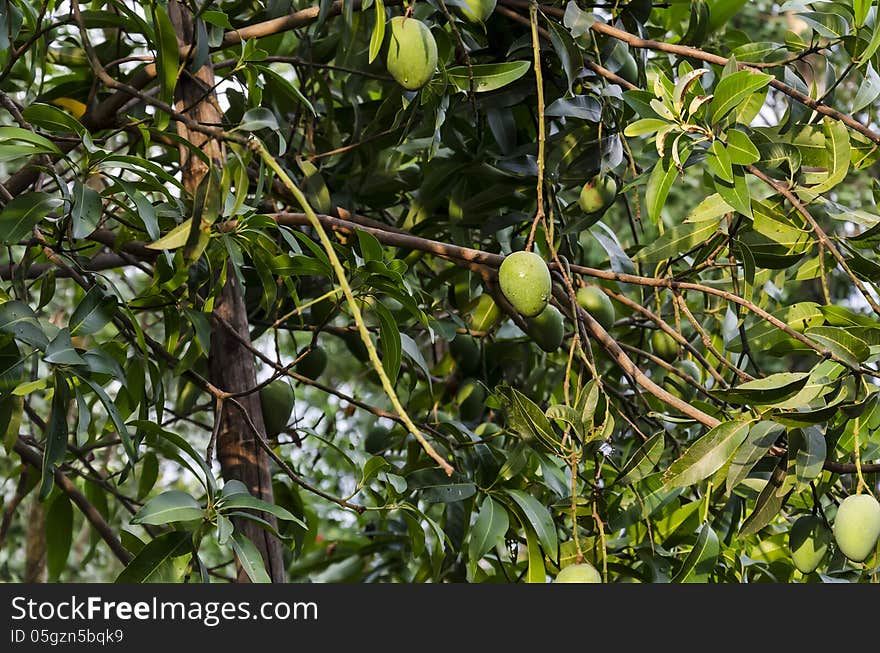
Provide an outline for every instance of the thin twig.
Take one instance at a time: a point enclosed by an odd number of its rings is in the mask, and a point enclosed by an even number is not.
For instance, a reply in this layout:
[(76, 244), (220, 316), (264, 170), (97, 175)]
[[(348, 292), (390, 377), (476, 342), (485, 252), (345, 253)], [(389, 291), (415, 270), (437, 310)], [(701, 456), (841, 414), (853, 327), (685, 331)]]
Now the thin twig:
[(253, 139), (249, 146), (273, 171), (287, 188), (297, 199), (318, 236), (345, 296), (351, 312), (367, 350), (368, 356), (386, 394), (407, 428), (417, 440), (428, 455), (450, 476), (454, 471), (453, 467), (439, 455), (411, 419), (399, 399), (385, 370), (365, 323), (359, 307), (348, 282), (345, 270), (336, 253), (334, 247), (320, 221), (305, 196), (258, 139)]

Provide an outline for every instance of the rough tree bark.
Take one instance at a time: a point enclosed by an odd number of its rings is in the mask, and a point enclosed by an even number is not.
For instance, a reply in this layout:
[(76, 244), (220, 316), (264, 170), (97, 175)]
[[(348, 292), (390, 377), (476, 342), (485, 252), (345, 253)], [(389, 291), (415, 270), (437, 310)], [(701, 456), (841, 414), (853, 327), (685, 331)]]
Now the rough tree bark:
[[(255, 497), (274, 503), (268, 458), (239, 410), (227, 402), (224, 407), (217, 439), (217, 455), (224, 479), (242, 481)], [(228, 392), (241, 392), (256, 386), (256, 373), (253, 355), (222, 326), (218, 325), (211, 334), (210, 373), (212, 384)], [(179, 77), (175, 94), (175, 108), (204, 124), (215, 125), (222, 123), (222, 115), (213, 92), (214, 82), (213, 68), (210, 61), (195, 72), (184, 69)], [(263, 558), (268, 575), (273, 582), (285, 582), (282, 545), (279, 540), (249, 520), (233, 519), (236, 528), (253, 541)], [(242, 290), (233, 271), (229, 270), (224, 288), (215, 303), (215, 314), (225, 319), (246, 342), (250, 343), (249, 326)], [(178, 135), (208, 155), (215, 166), (222, 167), (225, 160), (224, 145), (177, 122)], [(186, 147), (181, 146), (180, 151), (184, 187), (193, 194), (208, 170), (206, 164)], [(187, 6), (175, 0), (169, 3), (169, 15), (182, 45), (192, 44), (195, 40), (192, 16)], [(265, 429), (258, 395), (254, 393), (237, 399), (248, 412), (254, 425), (265, 435)], [(239, 582), (248, 582), (247, 576), (240, 567), (237, 576)], [(261, 517), (276, 526), (274, 517), (264, 513)]]

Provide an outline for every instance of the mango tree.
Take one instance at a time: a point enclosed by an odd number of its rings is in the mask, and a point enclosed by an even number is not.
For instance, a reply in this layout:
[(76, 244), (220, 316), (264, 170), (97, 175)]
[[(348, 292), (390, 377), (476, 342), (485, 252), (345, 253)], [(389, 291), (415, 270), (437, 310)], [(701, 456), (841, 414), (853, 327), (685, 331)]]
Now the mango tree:
[(3, 436), (0, 568), (3, 580), (477, 582), (869, 582), (878, 574), (880, 427), (880, 212), (877, 208), (880, 11), (874, 2), (621, 1), (433, 0), (240, 1), (5, 0), (0, 3), (0, 427)]

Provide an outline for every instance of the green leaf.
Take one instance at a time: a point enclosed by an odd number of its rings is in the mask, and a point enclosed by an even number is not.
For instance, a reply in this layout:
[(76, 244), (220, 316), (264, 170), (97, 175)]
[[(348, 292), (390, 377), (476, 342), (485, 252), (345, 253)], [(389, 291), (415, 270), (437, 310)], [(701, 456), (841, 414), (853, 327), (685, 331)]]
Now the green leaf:
[(715, 566), (720, 552), (720, 542), (714, 531), (709, 524), (705, 522), (699, 531), (697, 540), (672, 582), (681, 583), (706, 583)]
[(15, 142), (28, 144), (31, 155), (42, 154), (48, 154), (61, 155), (61, 151), (53, 142), (42, 136), (24, 128), (9, 126), (0, 127), (0, 143), (10, 143)]
[(836, 120), (826, 117), (823, 122), (823, 130), (825, 137), (825, 147), (828, 153), (828, 171), (827, 178), (820, 183), (805, 190), (800, 193), (809, 198), (813, 198), (835, 187), (845, 179), (849, 170), (851, 159), (851, 145), (847, 126)]
[(674, 503), (672, 512), (665, 511), (652, 528), (653, 535), (667, 548), (679, 544), (682, 540), (686, 539), (699, 530), (701, 511), (705, 503), (701, 501), (691, 501), (676, 508)]
[(827, 445), (821, 430), (816, 426), (808, 426), (792, 431), (789, 436), (789, 449), (795, 451), (795, 472), (798, 483), (806, 485), (820, 476), (823, 470), (823, 466), (827, 455)]
[(217, 516), (217, 541), (221, 546), (225, 546), (228, 542), (234, 530), (234, 527), (232, 521), (223, 515), (218, 513)]
[(546, 23), (549, 28), (550, 40), (554, 50), (560, 61), (562, 69), (566, 75), (568, 95), (572, 94), (572, 86), (582, 68), (583, 60), (582, 52), (568, 31), (564, 29), (555, 21), (550, 20)]
[(95, 231), (99, 223), (103, 210), (100, 194), (77, 179), (72, 192), (73, 202), (71, 213), (73, 238), (78, 239), (86, 238)]
[(872, 0), (853, 0), (853, 6), (852, 4), (855, 26), (863, 26), (872, 4)]
[(365, 261), (382, 261), (384, 257), (381, 243), (371, 233), (361, 230), (356, 231), (361, 254)]
[(90, 335), (99, 331), (113, 319), (116, 311), (117, 301), (115, 296), (108, 294), (100, 287), (95, 285), (85, 295), (68, 321), (71, 335), (76, 336)]
[(78, 374), (76, 375), (94, 391), (108, 413), (121, 440), (129, 460), (133, 465), (137, 460), (137, 451), (132, 440), (125, 423), (115, 404), (109, 397), (104, 389), (100, 385), (88, 378)]
[[(313, 208), (319, 213), (330, 213), (333, 207), (329, 190), (320, 172), (316, 166), (310, 162), (302, 159), (297, 159), (297, 164), (303, 173), (302, 188)], [(360, 237), (362, 233), (367, 233), (359, 230), (357, 235)]]
[(683, 488), (670, 488), (664, 485), (662, 471), (647, 476), (632, 486), (637, 498), (625, 512), (618, 513), (612, 520), (610, 524), (611, 529), (617, 528), (624, 521), (623, 527), (641, 519), (647, 519), (659, 511), (668, 504), (683, 493)]
[(58, 331), (56, 336), (48, 345), (43, 359), (46, 363), (65, 365), (86, 365), (86, 361), (77, 353), (72, 342), (69, 331), (65, 328)]
[(510, 428), (528, 442), (537, 440), (555, 452), (558, 448), (560, 441), (543, 411), (530, 399), (514, 388), (508, 388), (507, 393), (509, 398), (510, 406), (508, 417)]
[(717, 124), (739, 105), (745, 101), (748, 96), (768, 85), (773, 78), (772, 75), (745, 70), (733, 73), (723, 78), (715, 87), (713, 100), (710, 104), (711, 118), (713, 124)]
[(532, 528), (523, 522), (523, 528), (525, 533), (526, 539), (528, 561), (527, 574), (526, 579), (528, 583), (546, 583), (546, 571), (543, 557), (537, 536)]
[(449, 503), (461, 501), (470, 497), (476, 494), (477, 489), (475, 483), (465, 482), (458, 483), (448, 483), (433, 485), (426, 485), (419, 488), (425, 501), (432, 503), (442, 502), (443, 503)]
[(382, 470), (387, 469), (392, 466), (381, 456), (376, 456), (374, 455), (367, 460), (363, 467), (361, 480), (358, 483), (357, 489), (360, 489), (366, 486), (366, 484), (379, 474)]
[(154, 452), (151, 451), (144, 455), (141, 466), (141, 472), (138, 481), (138, 488), (136, 498), (140, 500), (147, 496), (152, 490), (158, 478), (159, 468), (158, 458)]
[(751, 200), (750, 192), (744, 174), (739, 170), (734, 171), (734, 179), (733, 183), (725, 182), (717, 178), (714, 181), (715, 188), (727, 204), (740, 213), (748, 217), (752, 217)]
[(760, 154), (757, 148), (745, 133), (737, 129), (733, 128), (727, 131), (727, 150), (730, 157), (731, 163), (739, 165), (748, 165), (756, 162), (760, 160)]
[(193, 218), (189, 218), (176, 226), (161, 238), (145, 245), (146, 248), (157, 250), (173, 250), (182, 247), (186, 244), (192, 230)]
[(167, 103), (172, 103), (174, 98), (174, 91), (178, 75), (179, 59), (179, 48), (175, 29), (164, 7), (157, 3), (153, 3), (153, 17), (157, 41), (155, 45), (158, 57), (157, 64), (160, 82), (160, 98)]
[(659, 221), (661, 212), (678, 171), (671, 160), (660, 159), (656, 163), (652, 171), (646, 186), (646, 197), (647, 211), (649, 216), (655, 223)]
[(870, 41), (863, 51), (859, 55), (858, 57), (852, 60), (860, 65), (872, 58), (874, 54), (880, 46), (880, 21), (875, 21), (875, 23)]
[(237, 558), (242, 568), (253, 583), (270, 583), (271, 581), (265, 569), (262, 557), (253, 542), (238, 531), (232, 534), (231, 544)]
[(19, 396), (6, 396), (0, 397), (0, 438), (7, 453), (11, 453), (13, 447), (19, 436), (19, 429), (23, 412), (23, 399)]
[(43, 457), (42, 476), (39, 494), (40, 500), (45, 500), (49, 495), (54, 485), (54, 476), (57, 465), (63, 460), (67, 450), (69, 433), (68, 429), (67, 414), (69, 391), (67, 378), (56, 370), (54, 374), (54, 391), (49, 419), (46, 425), (45, 446)]
[[(822, 324), (825, 319), (816, 302), (797, 302), (771, 312), (773, 316), (796, 331), (802, 332), (808, 327)], [(770, 348), (784, 338), (788, 337), (767, 321), (761, 320), (746, 329), (746, 337), (753, 351)], [(730, 351), (739, 352), (741, 344), (738, 338), (728, 343), (727, 347)]]
[(371, 36), (368, 63), (372, 63), (381, 50), (382, 44), (384, 39), (386, 18), (384, 4), (383, 0), (374, 0), (375, 12), (375, 21)]
[(475, 564), (480, 558), (502, 540), (509, 527), (509, 517), (505, 508), (500, 504), (487, 495), (483, 502), (474, 524), (470, 531), (468, 546), (468, 559)]
[[(640, 118), (653, 118), (657, 119), (661, 117), (650, 104), (655, 98), (653, 93), (644, 90), (635, 89), (623, 92), (623, 100)], [(665, 124), (669, 120), (664, 120)]]
[(522, 511), (530, 525), (536, 533), (545, 552), (548, 556), (555, 557), (557, 553), (557, 535), (555, 525), (548, 509), (533, 496), (521, 490), (505, 489), (506, 494), (512, 498)]
[(692, 485), (712, 475), (731, 459), (748, 434), (750, 423), (745, 421), (729, 421), (716, 426), (695, 442), (673, 463), (664, 475), (665, 482), (668, 487), (684, 487)]
[(56, 582), (66, 566), (71, 546), (73, 533), (73, 509), (70, 501), (66, 494), (59, 492), (51, 502), (46, 513), (45, 527), (46, 557), (48, 576), (49, 582)]
[(232, 509), (242, 509), (247, 508), (269, 513), (282, 520), (291, 521), (299, 525), (304, 528), (307, 528), (306, 523), (282, 507), (257, 498), (249, 494), (235, 494), (228, 498), (223, 500), (219, 510), (226, 511)]
[(269, 129), (277, 132), (279, 128), (276, 116), (270, 109), (263, 107), (257, 107), (246, 111), (238, 128), (247, 131), (256, 131), (262, 129)]
[(219, 217), (222, 209), (220, 186), (221, 182), (219, 174), (216, 168), (212, 166), (203, 176), (195, 191), (193, 198), (193, 209), (189, 232), (184, 246), (183, 257), (186, 264), (190, 265), (198, 259), (206, 249), (210, 239), (211, 227)]
[(49, 104), (36, 102), (26, 106), (22, 113), (23, 117), (32, 125), (53, 133), (73, 133), (82, 136), (86, 131), (82, 124), (67, 112)]
[(236, 479), (231, 479), (225, 483), (221, 491), (221, 497), (225, 498), (243, 494), (250, 496), (250, 492), (247, 487), (243, 482)]
[(818, 326), (808, 328), (803, 334), (831, 351), (843, 360), (853, 366), (857, 366), (867, 360), (870, 355), (870, 348), (866, 342), (855, 336), (845, 329), (839, 327)]
[(758, 497), (754, 510), (743, 523), (740, 529), (740, 536), (744, 538), (755, 534), (768, 525), (779, 512), (786, 500), (787, 492), (780, 495), (778, 491), (785, 479), (786, 461), (780, 460), (779, 464), (775, 467), (770, 478)]
[(173, 559), (191, 552), (192, 550), (191, 533), (184, 531), (172, 531), (161, 535), (143, 546), (116, 579), (115, 582), (121, 584), (136, 584), (167, 581), (165, 572)]
[(726, 482), (726, 486), (728, 493), (744, 479), (745, 479), (757, 463), (766, 455), (770, 448), (783, 433), (785, 429), (779, 424), (765, 419), (756, 423), (750, 428), (746, 439), (737, 451), (730, 464)]
[[(194, 475), (211, 495), (216, 494), (216, 485), (213, 474), (207, 465), (203, 456), (198, 454), (188, 441), (179, 435), (163, 428), (159, 425), (149, 420), (135, 420), (130, 423), (136, 428), (158, 438), (156, 441), (150, 443), (152, 447), (160, 451), (163, 455), (172, 459), (193, 473)], [(176, 449), (186, 453), (188, 458), (202, 471), (201, 476), (192, 464), (178, 454)], [(229, 481), (227, 485), (233, 482)]]
[(133, 524), (161, 525), (175, 522), (195, 520), (201, 520), (204, 516), (204, 510), (198, 502), (190, 495), (183, 491), (171, 490), (163, 493), (148, 501), (130, 520)]
[(709, 7), (710, 11), (709, 28), (710, 31), (715, 31), (723, 26), (747, 4), (748, 0), (710, 0)]
[(628, 484), (634, 483), (644, 478), (660, 463), (664, 449), (664, 432), (662, 431), (654, 435), (645, 442), (639, 448), (629, 459), (620, 472), (619, 483)]
[(259, 70), (266, 80), (269, 85), (274, 87), (279, 93), (279, 95), (284, 95), (291, 103), (300, 102), (305, 105), (313, 116), (317, 116), (317, 112), (311, 102), (303, 94), (300, 89), (274, 70), (264, 66), (254, 66)]
[(427, 379), (429, 391), (432, 391), (432, 381), (429, 367), (416, 342), (408, 335), (404, 333), (400, 333), (402, 351), (421, 369)]
[(664, 234), (639, 251), (635, 258), (649, 266), (653, 265), (661, 261), (684, 253), (704, 242), (718, 230), (718, 220), (706, 220), (698, 223), (686, 222), (667, 230)]
[(644, 118), (628, 124), (624, 131), (624, 135), (628, 137), (634, 137), (654, 133), (660, 129), (669, 125), (669, 121), (653, 118)]
[(400, 370), (402, 351), (399, 328), (396, 321), (390, 311), (380, 302), (376, 302), (374, 309), (379, 320), (380, 332), (380, 342), (383, 354), (382, 359), (383, 367), (392, 384), (396, 382)]
[(692, 223), (703, 222), (709, 220), (714, 220), (716, 225), (720, 222), (719, 218), (733, 211), (732, 207), (727, 204), (719, 194), (715, 193), (708, 196), (699, 203), (686, 217), (685, 222)]
[(577, 401), (576, 407), (581, 413), (581, 420), (585, 426), (591, 424), (598, 406), (600, 397), (600, 391), (598, 382), (594, 379), (586, 384), (580, 394)]
[(770, 375), (764, 378), (753, 380), (728, 389), (711, 391), (713, 395), (727, 402), (745, 405), (757, 404), (764, 405), (772, 405), (795, 395), (808, 383), (810, 372), (784, 372)]
[(853, 114), (857, 113), (876, 100), (880, 94), (880, 77), (875, 70), (870, 61), (864, 72), (864, 80), (860, 86), (849, 112)]
[[(471, 66), (474, 90), (476, 92), (486, 92), (499, 89), (521, 78), (529, 69), (532, 64), (528, 61), (518, 61), (493, 64), (477, 64)], [(459, 66), (447, 69), (447, 76), (450, 82), (461, 91), (469, 92), (470, 86), (468, 66)]]
[(712, 144), (708, 149), (706, 158), (706, 162), (711, 172), (724, 181), (734, 184), (734, 175), (732, 165), (731, 158), (725, 147), (720, 141), (716, 140)]
[(60, 198), (55, 198), (43, 192), (28, 192), (15, 197), (7, 203), (0, 213), (0, 243), (7, 245), (14, 245), (30, 236), (34, 227), (45, 218), (51, 211), (60, 206), (63, 202)]
[(759, 204), (754, 208), (753, 227), (754, 231), (787, 248), (790, 253), (801, 252), (807, 252), (812, 246), (812, 240), (809, 232), (802, 230), (794, 224), (781, 212), (767, 211), (763, 205)]

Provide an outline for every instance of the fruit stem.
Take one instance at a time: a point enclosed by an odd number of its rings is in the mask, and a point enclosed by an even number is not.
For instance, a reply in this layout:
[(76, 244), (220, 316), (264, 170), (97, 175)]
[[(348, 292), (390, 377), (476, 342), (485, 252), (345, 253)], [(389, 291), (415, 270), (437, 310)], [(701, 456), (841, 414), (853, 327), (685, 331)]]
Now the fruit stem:
[(314, 228), (325, 251), (347, 301), (361, 338), (367, 350), (370, 361), (381, 382), (383, 388), (403, 423), (420, 444), (426, 453), (450, 476), (454, 471), (453, 467), (438, 454), (413, 422), (400, 401), (385, 371), (346, 276), (345, 270), (334, 249), (330, 239), (306, 197), (275, 159), (266, 149), (260, 139), (254, 138), (250, 143), (250, 148), (259, 155), (266, 165), (273, 170), (283, 184), (299, 203), (306, 215), (310, 224)]
[(859, 431), (859, 418), (858, 416), (854, 418), (853, 431), (854, 443), (855, 465), (858, 480), (856, 490), (856, 494), (860, 494), (867, 486), (862, 473), (860, 452)]
[(537, 4), (533, 2), (529, 6), (537, 95), (538, 126), (537, 186), (536, 184), (537, 208), (536, 213), (525, 248), (526, 251), (531, 251), (534, 241), (537, 226), (544, 218), (543, 186), (545, 161), (545, 108), (542, 73), (540, 57), (540, 45), (537, 20)]
[(575, 544), (576, 554), (575, 564), (583, 562), (584, 557), (580, 542), (577, 515), (577, 473), (578, 469), (579, 455), (575, 447), (573, 447), (569, 460), (571, 475), (571, 483), (570, 487), (571, 493), (571, 510), (573, 539)]
[(598, 511), (597, 500), (594, 498), (592, 507), (593, 517), (599, 531), (600, 540), (602, 552), (602, 578), (604, 583), (608, 583), (607, 554), (607, 548), (605, 531), (604, 527), (604, 523), (600, 517)]
[(711, 479), (708, 483), (705, 495), (705, 498), (703, 510), (702, 523), (707, 523), (708, 520), (711, 496), (713, 489), (713, 483)]

